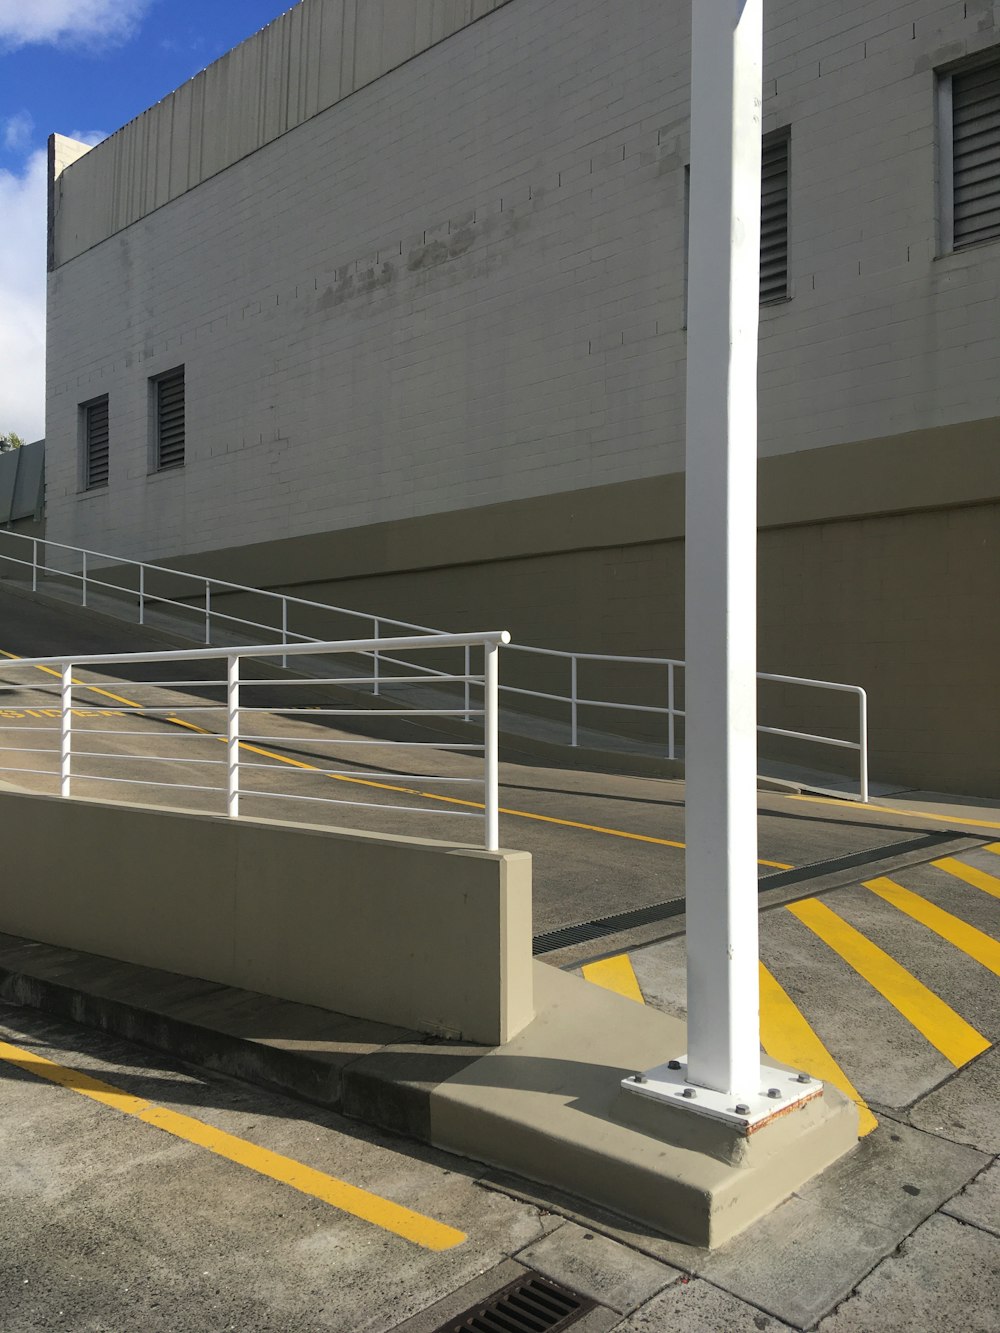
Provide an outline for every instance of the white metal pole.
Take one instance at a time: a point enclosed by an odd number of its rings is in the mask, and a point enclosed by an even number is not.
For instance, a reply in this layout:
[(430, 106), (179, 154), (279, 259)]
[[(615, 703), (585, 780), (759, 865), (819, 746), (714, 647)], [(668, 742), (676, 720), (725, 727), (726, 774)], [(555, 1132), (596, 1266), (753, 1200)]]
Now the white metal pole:
[(62, 670), (61, 679), (61, 746), (60, 769), (60, 795), (67, 799), (71, 794), (72, 717), (72, 665), (65, 665)]
[(211, 590), (209, 582), (206, 579), (205, 586), (205, 644), (211, 644)]
[(231, 654), (228, 658), (227, 690), (227, 814), (235, 819), (239, 813), (240, 786), (239, 782), (240, 732), (240, 658)]
[(87, 553), (85, 550), (82, 554), (82, 606), (87, 607)]
[(139, 624), (143, 626), (145, 619), (145, 585), (144, 572), (145, 566), (140, 563), (139, 570)]
[[(288, 639), (288, 601), (286, 596), (282, 596), (281, 602), (282, 610), (282, 643), (287, 645)], [(282, 669), (287, 669), (288, 660), (287, 655), (283, 655), (281, 661)]]
[[(379, 653), (377, 647), (373, 654), (373, 695), (377, 697), (380, 691), (379, 684)], [(372, 622), (373, 628), (372, 638), (378, 641), (379, 635), (379, 620), (374, 617)]]
[(693, 0), (687, 393), (686, 556), (686, 842), (688, 1049), (688, 1081), (728, 1094), (757, 1094), (760, 1082), (756, 826), (756, 565), (757, 369), (761, 192), (762, 0)]
[(37, 539), (32, 539), (32, 591), (37, 592), (38, 560), (38, 543)]
[(869, 799), (868, 742), (868, 727), (867, 696), (866, 691), (862, 689), (859, 693), (859, 730), (860, 752), (860, 794), (862, 803), (868, 804)]
[(484, 729), (485, 841), (486, 850), (495, 851), (499, 848), (498, 715), (499, 693), (498, 670), (499, 648), (497, 644), (489, 643), (484, 646)]

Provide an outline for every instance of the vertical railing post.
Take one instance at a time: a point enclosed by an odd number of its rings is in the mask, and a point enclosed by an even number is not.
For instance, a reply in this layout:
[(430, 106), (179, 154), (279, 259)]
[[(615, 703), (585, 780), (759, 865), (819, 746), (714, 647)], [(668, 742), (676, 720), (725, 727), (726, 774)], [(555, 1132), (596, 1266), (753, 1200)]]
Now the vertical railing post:
[[(379, 673), (380, 661), (378, 648), (376, 647), (373, 654), (373, 695), (378, 696), (380, 691), (379, 680)], [(373, 629), (373, 633), (372, 637), (377, 641), (379, 637), (380, 624), (378, 618), (373, 618), (372, 623)]]
[(862, 689), (859, 692), (859, 729), (860, 751), (860, 789), (861, 801), (867, 805), (869, 799), (868, 746), (868, 729), (867, 696), (866, 691)]
[(577, 696), (578, 680), (578, 659), (574, 653), (571, 657), (571, 746), (576, 747), (578, 743), (578, 700)]
[[(288, 602), (287, 597), (283, 595), (281, 599), (282, 615), (282, 643), (287, 646), (288, 638)], [(282, 669), (287, 669), (288, 657), (285, 653), (281, 659)]]
[(205, 642), (207, 646), (211, 643), (211, 589), (209, 581), (206, 578), (205, 583)]
[(68, 664), (63, 667), (61, 675), (61, 738), (60, 761), (60, 795), (67, 799), (71, 794), (72, 719), (72, 665)]
[(87, 552), (83, 550), (82, 555), (82, 606), (87, 607)]
[(464, 651), (464, 673), (465, 677), (464, 686), (464, 702), (465, 712), (464, 721), (469, 724), (470, 718), (471, 701), (470, 694), (471, 684), (470, 680), (471, 672), (471, 645), (466, 645)]
[(240, 731), (240, 658), (236, 655), (230, 655), (227, 660), (227, 815), (235, 819), (239, 814), (240, 783), (239, 779)]
[(671, 660), (668, 665), (668, 758), (673, 761), (676, 757), (675, 744), (675, 663)]
[(38, 543), (37, 539), (32, 539), (32, 591), (37, 592), (38, 560)]
[(144, 626), (145, 620), (145, 581), (144, 576), (145, 566), (140, 563), (139, 570), (139, 624)]
[(499, 828), (498, 715), (499, 689), (498, 674), (499, 644), (488, 642), (484, 644), (484, 761), (485, 849), (493, 852), (499, 849)]

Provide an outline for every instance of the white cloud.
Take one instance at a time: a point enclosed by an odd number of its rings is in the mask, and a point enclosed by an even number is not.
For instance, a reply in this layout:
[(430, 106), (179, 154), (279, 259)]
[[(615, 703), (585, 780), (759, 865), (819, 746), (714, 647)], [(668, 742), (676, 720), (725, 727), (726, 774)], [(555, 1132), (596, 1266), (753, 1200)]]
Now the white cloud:
[(47, 154), (43, 150), (32, 154), (21, 173), (0, 170), (0, 287), (0, 433), (12, 430), (30, 441), (44, 434), (44, 373), (45, 335)]
[(14, 152), (22, 152), (30, 146), (36, 124), (28, 111), (21, 111), (5, 120), (2, 125), (3, 137), (3, 145), (6, 150)]
[(65, 132), (66, 137), (87, 144), (92, 147), (104, 140), (109, 135), (104, 131), (87, 131), (74, 129)]
[(147, 10), (152, 0), (0, 0), (0, 49), (14, 49), (28, 44), (49, 43), (81, 43), (89, 45), (117, 44), (130, 39)]

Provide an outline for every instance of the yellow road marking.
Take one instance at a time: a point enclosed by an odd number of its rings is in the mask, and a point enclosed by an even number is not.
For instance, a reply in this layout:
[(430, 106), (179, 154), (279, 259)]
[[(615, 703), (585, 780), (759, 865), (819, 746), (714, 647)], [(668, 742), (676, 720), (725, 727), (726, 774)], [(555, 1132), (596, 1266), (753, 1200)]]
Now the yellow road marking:
[(952, 824), (960, 824), (993, 829), (1000, 829), (1000, 821), (989, 821), (927, 811), (915, 810), (907, 810), (871, 804), (862, 805), (854, 801), (796, 793), (791, 795), (789, 799), (837, 806), (843, 808), (883, 813), (909, 818), (916, 818)]
[(804, 1071), (816, 1078), (840, 1089), (857, 1105), (859, 1116), (859, 1137), (864, 1137), (878, 1126), (878, 1122), (866, 1103), (794, 1002), (762, 962), (759, 966), (761, 1011), (760, 1016), (761, 1045), (770, 1057)]
[(642, 1004), (646, 1003), (627, 953), (582, 966), (582, 974), (587, 981)]
[(1000, 977), (1000, 942), (919, 895), (885, 877), (865, 882), (865, 887), (899, 910), (920, 923)]
[(984, 849), (985, 850), (996, 854), (1000, 854), (1000, 842), (987, 844)]
[(907, 970), (816, 898), (788, 905), (787, 909), (824, 942), (888, 1001), (939, 1051), (956, 1067), (960, 1067), (989, 1047), (990, 1042)]
[[(469, 801), (401, 786), (382, 783), (373, 780), (326, 773), (315, 765), (241, 742), (240, 749), (249, 753), (304, 770), (316, 772), (341, 782), (421, 799), (482, 810), (486, 806), (481, 802)], [(514, 817), (597, 833), (602, 835), (684, 850), (685, 842), (624, 831), (501, 806), (500, 813)], [(105, 696), (130, 707), (143, 707), (133, 701), (79, 681), (73, 681), (80, 687)], [(174, 717), (165, 717), (164, 720), (225, 742), (225, 738), (187, 721)], [(794, 868), (790, 864), (761, 859), (757, 863), (772, 869), (786, 870)], [(42, 671), (58, 676), (59, 672), (52, 668), (38, 667)], [(2, 654), (12, 660), (21, 660), (14, 654), (1, 650)], [(296, 738), (290, 737), (289, 742), (294, 743)]]
[(0, 1058), (33, 1075), (73, 1091), (271, 1179), (282, 1183), (432, 1251), (451, 1249), (467, 1240), (465, 1233), (287, 1157), (251, 1143), (184, 1114), (162, 1108), (72, 1068), (64, 1067), (36, 1054), (0, 1041)]
[(934, 866), (951, 875), (962, 880), (970, 885), (996, 897), (1000, 898), (1000, 879), (988, 873), (966, 864), (954, 858), (947, 857), (931, 862)]

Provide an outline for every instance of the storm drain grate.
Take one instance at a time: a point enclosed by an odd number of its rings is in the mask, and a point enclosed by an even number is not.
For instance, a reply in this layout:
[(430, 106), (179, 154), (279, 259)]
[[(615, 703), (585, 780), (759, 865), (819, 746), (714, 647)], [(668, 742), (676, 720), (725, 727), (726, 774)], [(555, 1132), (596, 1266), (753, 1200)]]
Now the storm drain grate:
[(596, 1302), (536, 1274), (526, 1273), (496, 1293), (486, 1303), (478, 1304), (456, 1318), (446, 1321), (434, 1333), (557, 1333), (568, 1328), (596, 1306)]

